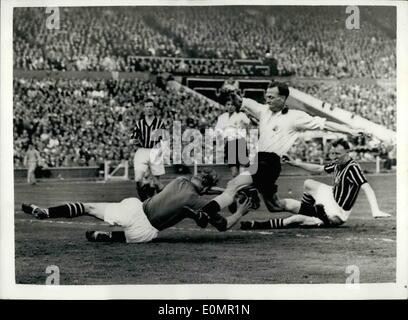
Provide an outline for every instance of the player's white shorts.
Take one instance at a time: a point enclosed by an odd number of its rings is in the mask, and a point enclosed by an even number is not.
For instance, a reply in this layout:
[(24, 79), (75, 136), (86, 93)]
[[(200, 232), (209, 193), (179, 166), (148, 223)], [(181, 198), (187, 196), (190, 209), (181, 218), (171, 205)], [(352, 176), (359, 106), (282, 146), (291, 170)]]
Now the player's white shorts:
[(35, 170), (37, 166), (37, 162), (35, 161), (28, 161), (27, 165), (28, 167), (28, 171), (35, 171)]
[(162, 155), (159, 155), (159, 149), (151, 148), (153, 149), (143, 148), (139, 148), (136, 152), (134, 156), (134, 165), (135, 177), (141, 174), (142, 178), (146, 172), (150, 169), (151, 174), (155, 176), (165, 175), (165, 170)]
[(314, 196), (316, 204), (323, 204), (326, 215), (330, 218), (337, 217), (343, 222), (346, 222), (352, 210), (347, 211), (340, 207), (334, 198), (332, 187), (326, 184), (320, 183), (316, 193)]
[(117, 225), (123, 227), (125, 232), (126, 240), (129, 243), (149, 242), (158, 236), (159, 231), (151, 225), (143, 210), (143, 203), (137, 198), (127, 198), (118, 203), (110, 203), (105, 206), (104, 211), (104, 221), (112, 225)]

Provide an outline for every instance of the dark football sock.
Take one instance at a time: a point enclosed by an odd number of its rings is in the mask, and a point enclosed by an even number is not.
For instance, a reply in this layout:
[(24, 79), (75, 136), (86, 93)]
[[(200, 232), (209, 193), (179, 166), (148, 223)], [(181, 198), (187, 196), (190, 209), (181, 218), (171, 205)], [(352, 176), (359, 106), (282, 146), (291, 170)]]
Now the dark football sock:
[(68, 218), (72, 218), (80, 216), (85, 214), (85, 208), (82, 202), (76, 202), (74, 203), (67, 203), (63, 205), (52, 207), (48, 209), (48, 214), (50, 218), (57, 218), (61, 217)]
[(221, 208), (219, 204), (215, 201), (213, 200), (208, 203), (202, 208), (200, 210), (204, 212), (210, 217), (214, 216), (217, 213), (221, 210)]
[(283, 220), (285, 219), (281, 218), (274, 218), (276, 219), (271, 219), (269, 220), (271, 229), (280, 229), (285, 228), (284, 223), (283, 225)]
[(283, 221), (283, 219), (281, 218), (275, 218), (277, 219), (272, 219), (264, 221), (253, 221), (252, 228), (253, 229), (279, 229), (284, 228)]
[(306, 203), (301, 203), (300, 209), (299, 210), (299, 214), (302, 215), (311, 216), (315, 216), (316, 214), (316, 210), (314, 205), (304, 204)]
[(89, 241), (94, 242), (118, 242), (125, 243), (126, 241), (125, 233), (122, 231), (115, 231), (111, 232), (103, 231), (87, 231), (86, 233), (86, 237)]
[(241, 229), (244, 230), (248, 230), (265, 229), (270, 229), (270, 225), (269, 220), (265, 221), (255, 221), (251, 220), (253, 221), (242, 221), (241, 224)]
[(148, 198), (147, 189), (147, 185), (146, 185), (141, 182), (137, 182), (136, 185), (137, 192), (140, 200), (143, 201), (144, 201)]
[(275, 183), (271, 188), (270, 192), (274, 194), (276, 194), (278, 191), (278, 187)]
[(303, 193), (302, 202), (303, 203), (311, 205), (314, 205), (315, 203), (315, 199), (311, 195), (307, 193)]
[(153, 197), (156, 193), (156, 188), (149, 185), (146, 185), (145, 188), (145, 193), (148, 198)]
[(111, 241), (114, 242), (122, 242), (122, 243), (126, 242), (126, 240), (125, 233), (122, 231), (115, 231), (111, 232)]
[(155, 185), (154, 190), (155, 188), (156, 193), (160, 193), (163, 189), (163, 186), (161, 185)]
[(199, 210), (196, 211), (192, 210), (184, 210), (185, 213), (187, 218), (191, 218), (191, 219), (195, 220), (196, 224), (202, 228), (205, 228), (208, 224), (209, 219), (207, 215), (203, 211)]
[(315, 214), (315, 210), (314, 203), (315, 205), (315, 200), (310, 194), (306, 193), (304, 193), (302, 198), (300, 210), (299, 209), (299, 214), (310, 216), (316, 215)]

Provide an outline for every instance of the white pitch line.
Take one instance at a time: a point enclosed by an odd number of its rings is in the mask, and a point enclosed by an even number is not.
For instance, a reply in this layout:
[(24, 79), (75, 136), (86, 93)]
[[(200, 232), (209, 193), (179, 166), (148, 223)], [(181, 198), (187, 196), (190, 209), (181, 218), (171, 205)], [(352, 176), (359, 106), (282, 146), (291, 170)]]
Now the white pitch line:
[(80, 225), (99, 226), (107, 225), (109, 224), (101, 223), (81, 222), (69, 221), (62, 221), (48, 220), (50, 219), (45, 220), (27, 219), (15, 219), (15, 222), (20, 222), (39, 223), (57, 224), (70, 225)]
[[(25, 219), (15, 219), (15, 222), (41, 223), (71, 225), (96, 226), (112, 226), (104, 222), (98, 223), (87, 222), (63, 221), (48, 220)], [(364, 240), (371, 241), (396, 242), (396, 239), (384, 238), (375, 238), (367, 237), (369, 238), (353, 237), (348, 237), (343, 240), (349, 241)], [(252, 230), (254, 231), (237, 230), (228, 230), (225, 232), (232, 233), (245, 233), (252, 234), (268, 235), (273, 235), (277, 232), (267, 231), (262, 231)], [(218, 233), (218, 231), (211, 229), (186, 228), (176, 227), (171, 227), (170, 230), (176, 230), (184, 232), (191, 231), (197, 232), (198, 230), (201, 231), (213, 233)], [(330, 240), (335, 239), (331, 236), (322, 236), (303, 234), (294, 234), (295, 237), (300, 238), (308, 238), (324, 240)]]

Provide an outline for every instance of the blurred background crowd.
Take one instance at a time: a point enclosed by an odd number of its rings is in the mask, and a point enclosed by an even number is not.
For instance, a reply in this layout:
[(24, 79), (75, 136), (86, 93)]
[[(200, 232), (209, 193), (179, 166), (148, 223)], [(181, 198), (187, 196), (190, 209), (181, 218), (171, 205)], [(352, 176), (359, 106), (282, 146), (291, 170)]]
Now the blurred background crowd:
[(143, 100), (148, 97), (152, 97), (158, 106), (157, 113), (169, 125), (176, 120), (181, 122), (182, 130), (187, 128), (204, 129), (214, 124), (222, 110), (216, 110), (217, 107), (180, 88), (176, 89), (171, 86), (160, 88), (153, 82), (135, 79), (129, 80), (82, 80), (50, 79), (46, 80), (26, 79), (14, 80), (14, 158), (16, 167), (22, 167), (25, 150), (29, 143), (33, 143), (39, 151), (45, 165), (50, 167), (65, 166), (87, 166), (100, 165), (105, 159), (112, 160), (131, 159), (133, 148), (128, 142), (136, 121), (140, 118), (143, 108)]
[(396, 94), (395, 87), (382, 87), (376, 84), (357, 83), (349, 84), (344, 82), (333, 84), (327, 83), (311, 84), (297, 83), (296, 88), (312, 95), (336, 107), (340, 108), (384, 126), (392, 130), (396, 131)]
[[(45, 8), (19, 8), (14, 11), (13, 44), (15, 70), (90, 71), (146, 72), (156, 74), (258, 77), (287, 76), (326, 79), (358, 78), (371, 79), (396, 79), (395, 9), (360, 7), (360, 30), (345, 29), (345, 7), (221, 7), (103, 7), (60, 8), (59, 29), (47, 29)], [(181, 121), (183, 128), (203, 129), (214, 126), (217, 118), (223, 111), (214, 105), (185, 90), (147, 80), (101, 79), (68, 79), (22, 77), (14, 79), (14, 167), (22, 167), (25, 150), (30, 142), (40, 151), (43, 167), (76, 166), (100, 166), (105, 159), (131, 159), (133, 148), (128, 142), (130, 133), (142, 110), (142, 101), (148, 96), (155, 97), (159, 114), (169, 125), (175, 120)], [(296, 83), (296, 88), (327, 102), (393, 130), (396, 130), (396, 87), (382, 88), (375, 84), (355, 81), (351, 83), (324, 81), (320, 84)], [(321, 141), (313, 139), (300, 139), (290, 152), (292, 156), (306, 161), (321, 162), (326, 159), (326, 152)], [(355, 154), (356, 159), (372, 160), (375, 154), (387, 154), (396, 151), (386, 146), (377, 147), (376, 153), (363, 150), (368, 146), (361, 143), (362, 151)]]
[[(361, 21), (358, 30), (348, 30), (345, 26), (345, 7), (277, 7), (253, 7), (127, 7), (105, 8), (60, 8), (60, 29), (47, 29), (44, 8), (23, 8), (16, 10), (14, 22), (14, 67), (31, 70), (45, 69), (50, 70), (82, 70), (155, 71), (176, 73), (253, 75), (257, 70), (237, 63), (236, 59), (254, 59), (269, 67), (270, 75), (296, 75), (302, 77), (350, 77), (395, 78), (396, 55), (395, 22), (395, 11), (374, 8), (360, 7)], [(198, 62), (187, 59), (165, 59), (166, 57), (203, 58)], [(133, 56), (161, 57), (159, 59), (145, 59), (141, 62)]]

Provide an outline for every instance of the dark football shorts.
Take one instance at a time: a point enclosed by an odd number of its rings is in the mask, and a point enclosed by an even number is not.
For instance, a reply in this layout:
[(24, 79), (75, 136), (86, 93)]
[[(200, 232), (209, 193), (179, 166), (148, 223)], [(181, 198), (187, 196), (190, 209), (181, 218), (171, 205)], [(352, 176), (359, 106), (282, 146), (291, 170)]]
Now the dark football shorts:
[(257, 163), (257, 168), (256, 172), (252, 173), (253, 184), (258, 190), (262, 194), (267, 197), (273, 196), (277, 191), (277, 187), (276, 182), (280, 175), (281, 169), (281, 161), (280, 156), (274, 153), (262, 152), (258, 152), (255, 158), (255, 164)]

